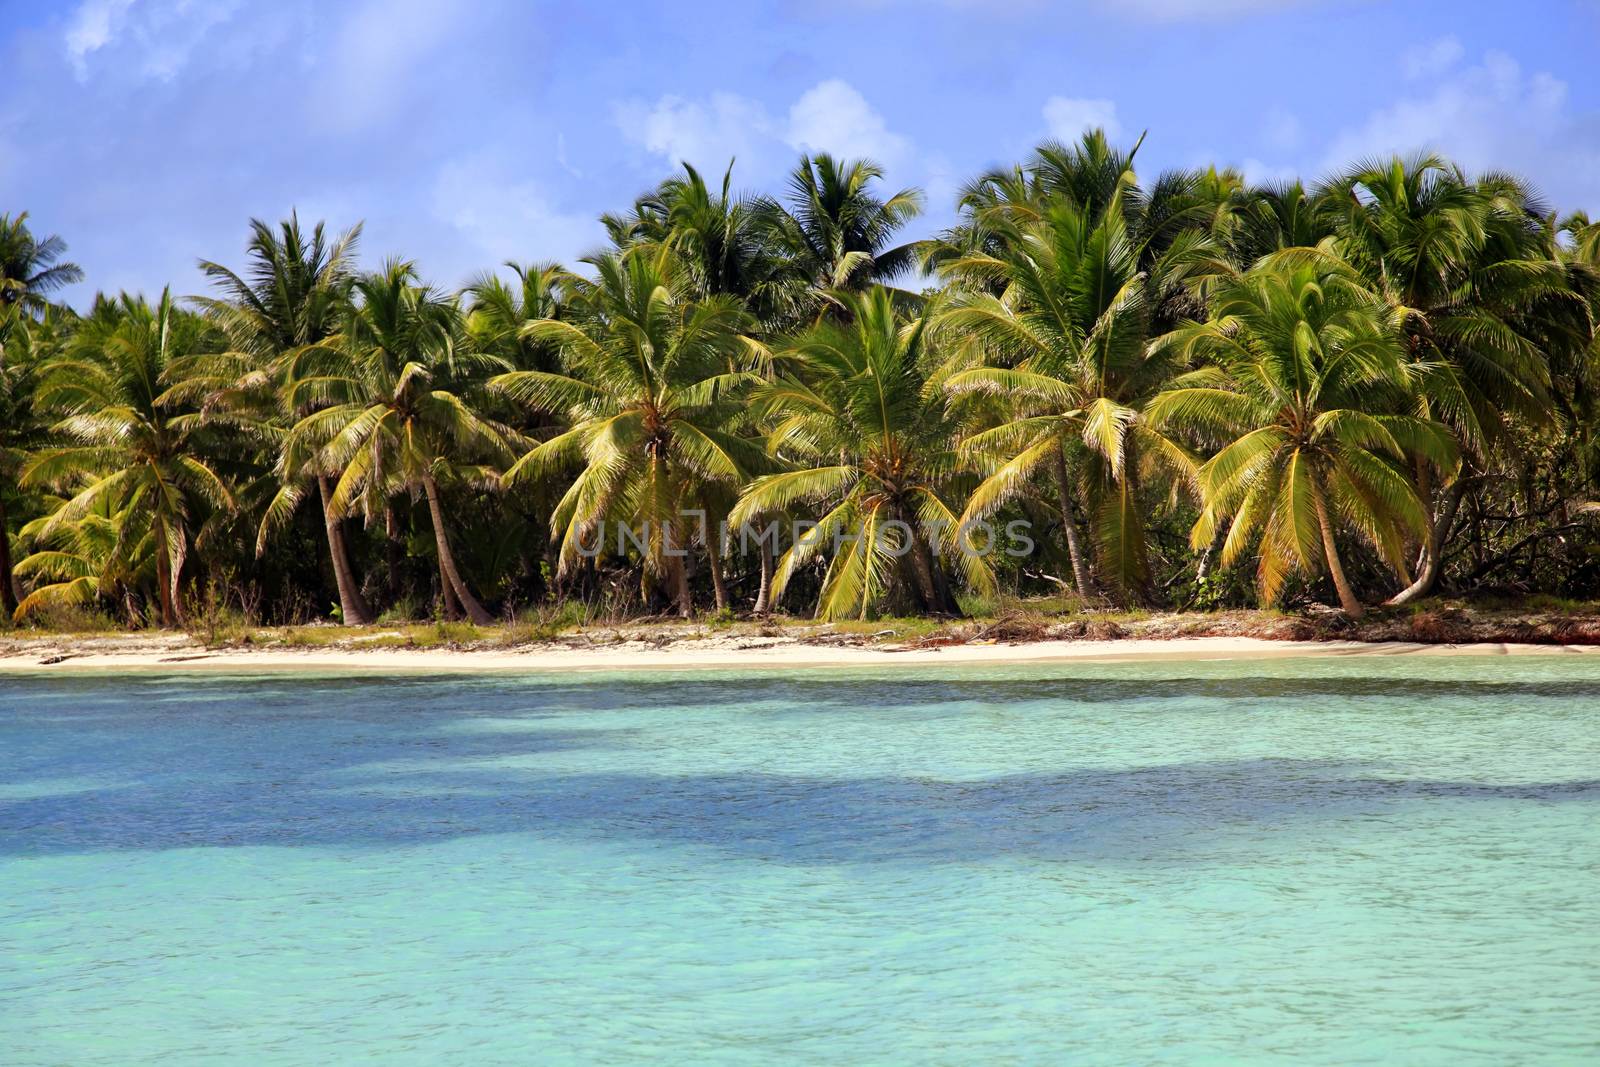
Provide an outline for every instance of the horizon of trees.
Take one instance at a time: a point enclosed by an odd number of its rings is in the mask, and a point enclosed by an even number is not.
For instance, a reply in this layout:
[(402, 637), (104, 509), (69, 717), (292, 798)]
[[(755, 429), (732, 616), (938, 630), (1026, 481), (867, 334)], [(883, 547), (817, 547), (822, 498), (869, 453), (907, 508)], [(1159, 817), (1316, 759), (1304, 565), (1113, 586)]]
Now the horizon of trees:
[[(777, 196), (737, 191), (731, 165), (713, 181), (689, 164), (603, 223), (609, 242), (576, 266), (511, 262), (454, 292), (432, 284), (406, 259), (358, 269), (359, 230), (253, 220), (243, 257), (198, 261), (210, 292), (186, 297), (99, 294), (81, 315), (50, 297), (83, 277), (60, 237), (35, 237), (25, 214), (0, 215), (0, 619), (48, 625), (90, 612), (129, 626), (177, 626), (203, 602), (271, 622), (449, 617), (485, 623), (543, 603), (580, 601), (609, 615), (797, 610), (828, 618), (972, 613), (1005, 598), (1055, 594), (1073, 603), (1186, 608), (1334, 602), (1349, 616), (1447, 591), (1600, 596), (1593, 382), (1600, 351), (1600, 224), (1554, 211), (1512, 174), (1475, 175), (1431, 155), (1361, 161), (1321, 183), (1252, 186), (1233, 170), (1176, 170), (1142, 180), (1128, 151), (1094, 131), (973, 179), (959, 191), (957, 224), (928, 241), (900, 240), (924, 202), (919, 190), (891, 191), (873, 163), (805, 155)], [(1026, 556), (964, 552), (957, 529), (1024, 522), (1035, 548)], [(782, 532), (750, 553), (718, 530), (744, 523)]]

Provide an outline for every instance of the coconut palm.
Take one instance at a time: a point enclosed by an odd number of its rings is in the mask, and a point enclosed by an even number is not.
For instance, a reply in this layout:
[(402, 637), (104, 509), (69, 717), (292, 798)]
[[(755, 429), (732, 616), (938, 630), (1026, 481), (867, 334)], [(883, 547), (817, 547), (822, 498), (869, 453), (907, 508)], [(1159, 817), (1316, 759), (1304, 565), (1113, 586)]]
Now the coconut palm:
[(816, 611), (819, 618), (864, 617), (886, 603), (912, 603), (926, 611), (954, 613), (956, 609), (937, 556), (941, 552), (960, 559), (971, 587), (992, 590), (992, 572), (979, 551), (961, 551), (960, 522), (952, 503), (963, 489), (954, 444), (957, 428), (943, 389), (947, 370), (931, 347), (927, 316), (903, 320), (888, 289), (878, 287), (841, 299), (846, 321), (822, 320), (795, 341), (780, 356), (786, 371), (755, 394), (776, 420), (767, 448), (793, 468), (757, 479), (747, 489), (729, 520), (736, 524), (804, 502), (826, 510), (812, 530), (796, 541), (779, 562), (772, 592), (776, 602), (797, 570), (832, 552)]
[(1096, 219), (1114, 202), (1126, 215), (1137, 211), (1140, 199), (1134, 161), (1143, 138), (1127, 153), (1112, 146), (1103, 129), (1090, 129), (1075, 143), (1048, 140), (1038, 144), (1024, 163), (993, 169), (965, 184), (957, 200), (963, 221), (945, 236), (943, 244), (969, 250), (984, 246), (989, 235), (985, 222), (1001, 217), (1017, 224), (1038, 220), (1051, 204), (1068, 201)]
[(1228, 214), (1242, 179), (1230, 172), (1172, 170), (1160, 173), (1148, 188), (1141, 185), (1133, 164), (1143, 137), (1127, 153), (1113, 147), (1102, 129), (1092, 129), (1071, 145), (1049, 140), (1037, 146), (1024, 163), (986, 173), (964, 187), (957, 204), (962, 220), (935, 240), (919, 246), (925, 264), (933, 267), (974, 252), (993, 252), (1007, 237), (1007, 230), (1037, 224), (1056, 204), (1071, 203), (1093, 222), (1113, 208), (1122, 215), (1127, 233), (1140, 250), (1140, 267), (1148, 269), (1179, 240), (1196, 246), (1195, 236), (1222, 230), (1219, 220)]
[[(18, 622), (61, 608), (88, 607), (106, 599), (121, 598), (130, 624), (140, 620), (133, 591), (154, 580), (155, 568), (149, 511), (130, 507), (125, 489), (103, 493), (73, 521), (60, 521), (46, 514), (23, 526), (18, 541), (30, 549), (15, 570), (18, 579), (31, 587), (14, 610), (13, 618)], [(58, 507), (66, 501), (57, 499), (52, 502)]]
[(763, 214), (770, 239), (789, 260), (790, 269), (819, 295), (829, 291), (859, 291), (875, 283), (890, 281), (916, 266), (917, 244), (889, 245), (896, 232), (921, 211), (923, 198), (919, 190), (908, 188), (881, 199), (872, 188), (883, 176), (882, 167), (868, 160), (847, 161), (820, 153), (802, 158), (788, 179), (788, 195), (781, 205), (769, 204)]
[[(742, 331), (749, 320), (736, 299), (725, 296), (697, 298), (695, 280), (667, 245), (646, 244), (593, 258), (596, 279), (573, 281), (571, 319), (530, 323), (524, 330), (529, 337), (561, 347), (567, 372), (515, 371), (493, 379), (492, 388), (535, 409), (564, 411), (572, 428), (528, 451), (505, 475), (506, 484), (546, 480), (575, 465), (580, 471), (551, 516), (552, 533), (560, 541), (560, 573), (569, 574), (595, 541), (598, 551), (608, 548), (607, 527), (641, 532), (645, 573), (665, 581), (681, 616), (694, 612), (684, 557), (693, 533), (682, 510), (703, 508), (712, 486), (739, 484), (764, 461), (759, 447), (727, 430), (736, 417), (735, 393), (759, 379), (746, 368), (753, 347)], [(716, 534), (702, 531), (715, 568)]]
[(1242, 268), (1275, 251), (1293, 247), (1315, 247), (1333, 234), (1334, 219), (1326, 201), (1310, 195), (1299, 181), (1259, 186), (1246, 190), (1239, 196), (1230, 214), (1224, 243), (1235, 262)]
[(162, 625), (171, 625), (182, 619), (181, 584), (185, 561), (207, 513), (233, 507), (233, 493), (209, 462), (216, 443), (216, 426), (183, 398), (191, 392), (174, 371), (196, 354), (217, 344), (208, 322), (178, 309), (166, 290), (156, 306), (125, 294), (115, 302), (100, 300), (64, 353), (47, 366), (38, 390), (38, 404), (66, 414), (52, 429), (74, 443), (37, 452), (22, 470), (23, 485), (61, 488), (73, 493), (39, 530), (46, 539), (113, 498), (147, 519), (154, 557)]
[(1560, 221), (1559, 232), (1569, 238), (1567, 253), (1571, 259), (1589, 264), (1600, 264), (1600, 222), (1592, 222), (1587, 212), (1581, 210), (1571, 213)]
[(530, 323), (563, 316), (572, 274), (557, 263), (544, 263), (529, 265), (507, 262), (506, 266), (515, 278), (514, 284), (492, 273), (478, 276), (465, 288), (470, 301), (466, 325), (474, 350), (492, 354), (516, 369), (557, 370), (560, 363), (556, 346), (537, 341), (523, 330)]
[(698, 171), (686, 162), (682, 174), (665, 181), (651, 197), (659, 220), (654, 239), (671, 245), (687, 270), (699, 295), (737, 297), (763, 330), (776, 331), (794, 326), (805, 313), (813, 264), (776, 239), (783, 228), (783, 208), (770, 198), (738, 196), (732, 191), (732, 162), (724, 172), (719, 191), (713, 192)]
[(360, 276), (353, 285), (356, 302), (339, 337), (344, 372), (291, 378), (288, 399), (296, 409), (327, 397), (339, 400), (304, 417), (291, 429), (284, 453), (284, 466), (339, 472), (327, 506), (335, 521), (344, 517), (366, 496), (385, 498), (404, 489), (426, 495), (446, 600), (454, 597), (474, 623), (487, 624), (493, 619), (469, 587), (457, 563), (442, 501), (441, 480), (490, 487), (494, 482), (493, 470), (480, 464), (510, 460), (517, 433), (474, 410), (478, 392), (489, 375), (509, 369), (504, 358), (472, 350), (466, 339), (461, 310), (455, 299), (419, 282), (413, 264), (393, 259), (376, 273)]
[(37, 322), (18, 305), (0, 307), (0, 609), (8, 615), (16, 611), (20, 595), (14, 575), (10, 534), (10, 519), (16, 505), (20, 503), (17, 476), (32, 450), (45, 445), (50, 418), (34, 402), (38, 380), (59, 341), (58, 315), (48, 312)]
[[(731, 191), (732, 163), (723, 176), (720, 193), (713, 194), (695, 169), (685, 163), (683, 175), (664, 182), (653, 198), (661, 221), (658, 239), (668, 243), (685, 265), (700, 296), (728, 296), (738, 299), (753, 319), (752, 333), (765, 339), (797, 329), (811, 309), (812, 292), (803, 259), (791, 256), (775, 241), (772, 221), (783, 209), (769, 199), (737, 197)], [(759, 615), (769, 611), (775, 562), (774, 544), (766, 537), (759, 542), (759, 586), (753, 609)], [(752, 410), (735, 431), (743, 435), (759, 434), (762, 429)], [(712, 567), (718, 609), (725, 607), (726, 594), (718, 567)], [(719, 504), (737, 494), (730, 491)]]
[(1233, 520), (1220, 554), (1224, 566), (1238, 558), (1260, 534), (1257, 586), (1264, 602), (1273, 602), (1290, 570), (1312, 575), (1327, 568), (1345, 613), (1357, 617), (1364, 611), (1345, 571), (1339, 542), (1351, 532), (1369, 543), (1405, 579), (1405, 538), (1421, 534), (1427, 518), (1406, 466), (1414, 455), (1450, 471), (1457, 451), (1446, 426), (1406, 412), (1414, 389), (1397, 316), (1379, 295), (1364, 287), (1354, 269), (1323, 257), (1290, 251), (1276, 254), (1218, 290), (1210, 320), (1178, 330), (1162, 343), (1208, 365), (1185, 376), (1149, 404), (1146, 414), (1156, 426), (1184, 429), (1222, 446), (1198, 471), (1204, 507), (1190, 537), (1195, 548), (1209, 545), (1223, 521)]
[(975, 336), (995, 365), (954, 373), (946, 384), (955, 393), (984, 393), (1001, 398), (1005, 407), (997, 424), (966, 438), (966, 453), (989, 460), (990, 472), (966, 505), (967, 520), (989, 515), (1046, 473), (1053, 481), (1079, 596), (1090, 597), (1093, 588), (1073, 502), (1082, 499), (1090, 516), (1102, 577), (1133, 596), (1142, 596), (1149, 579), (1145, 508), (1140, 489), (1143, 477), (1162, 472), (1181, 482), (1193, 475), (1190, 457), (1147, 425), (1139, 412), (1145, 401), (1163, 387), (1174, 370), (1171, 348), (1149, 348), (1157, 294), (1182, 267), (1181, 253), (1157, 259), (1154, 271), (1141, 270), (1142, 247), (1131, 237), (1115, 194), (1096, 216), (1072, 200), (1060, 200), (1019, 219), (1008, 214), (986, 220), (990, 247), (946, 262), (943, 269), (966, 286), (939, 317), (941, 327)]
[[(1361, 163), (1326, 183), (1319, 192), (1323, 212), (1333, 218), (1338, 250), (1400, 314), (1409, 356), (1416, 365), (1419, 412), (1450, 425), (1469, 471), (1484, 472), (1507, 415), (1546, 425), (1555, 402), (1551, 393), (1551, 358), (1571, 362), (1593, 335), (1588, 311), (1568, 268), (1547, 253), (1541, 207), (1523, 184), (1500, 175), (1472, 180), (1436, 155)], [(1465, 483), (1423, 463), (1415, 472), (1429, 515), (1419, 553), (1417, 581), (1393, 598), (1399, 604), (1429, 592), (1437, 577)]]
[(0, 214), (0, 312), (15, 306), (34, 317), (40, 317), (49, 305), (45, 295), (84, 279), (83, 271), (77, 264), (62, 260), (68, 245), (58, 236), (52, 235), (39, 240), (27, 226), (28, 212), (15, 215)]
[[(336, 373), (343, 354), (327, 341), (340, 331), (354, 278), (352, 263), (360, 236), (360, 224), (330, 239), (319, 221), (307, 236), (293, 213), (276, 228), (259, 219), (252, 219), (244, 274), (204, 259), (200, 266), (222, 295), (196, 298), (196, 302), (229, 338), (230, 351), (209, 356), (191, 377), (198, 387), (203, 384), (213, 407), (252, 427), (263, 440), (278, 443), (289, 425), (329, 399), (304, 384), (331, 365)], [(322, 505), (324, 531), (344, 622), (351, 625), (369, 624), (373, 618), (350, 562), (343, 523), (333, 517), (330, 506), (334, 471), (280, 468), (281, 487), (265, 511), (257, 539), (258, 559), (271, 533), (289, 520), (314, 480)], [(289, 380), (296, 380), (296, 405), (287, 405)]]

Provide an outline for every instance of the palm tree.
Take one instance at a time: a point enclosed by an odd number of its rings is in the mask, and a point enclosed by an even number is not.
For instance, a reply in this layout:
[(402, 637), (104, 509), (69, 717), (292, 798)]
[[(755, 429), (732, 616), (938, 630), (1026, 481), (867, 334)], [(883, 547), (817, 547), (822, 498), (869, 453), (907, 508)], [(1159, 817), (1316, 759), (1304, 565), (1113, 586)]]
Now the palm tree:
[[(737, 300), (724, 296), (697, 299), (693, 279), (667, 246), (645, 244), (592, 259), (597, 278), (573, 281), (571, 319), (529, 323), (526, 335), (561, 347), (568, 372), (516, 371), (495, 377), (490, 386), (519, 402), (541, 410), (564, 410), (572, 428), (528, 451), (505, 475), (506, 484), (545, 479), (574, 464), (582, 468), (551, 516), (552, 532), (560, 541), (560, 572), (566, 576), (587, 552), (585, 537), (605, 548), (607, 523), (643, 531), (645, 573), (666, 580), (680, 616), (690, 616), (693, 608), (684, 557), (690, 538), (682, 510), (704, 506), (712, 486), (741, 484), (764, 459), (759, 447), (727, 430), (737, 415), (733, 394), (758, 379), (745, 368), (752, 346), (741, 332), (748, 321)], [(702, 535), (716, 569), (716, 535), (707, 528)]]
[(973, 252), (993, 252), (1007, 237), (1006, 229), (1039, 223), (1055, 204), (1072, 203), (1093, 222), (1112, 209), (1122, 214), (1127, 233), (1140, 250), (1140, 267), (1148, 269), (1177, 242), (1186, 241), (1199, 250), (1197, 236), (1223, 229), (1218, 219), (1226, 217), (1236, 195), (1237, 175), (1175, 170), (1160, 173), (1148, 189), (1141, 185), (1133, 165), (1143, 137), (1127, 153), (1113, 147), (1102, 129), (1092, 129), (1071, 145), (1049, 140), (1039, 144), (1024, 163), (988, 172), (964, 186), (957, 204), (962, 218), (955, 227), (919, 247), (925, 265), (935, 267)]
[(1457, 453), (1447, 428), (1437, 422), (1405, 412), (1414, 389), (1396, 316), (1381, 297), (1364, 287), (1354, 269), (1314, 253), (1290, 251), (1267, 257), (1256, 268), (1219, 288), (1209, 321), (1180, 329), (1161, 343), (1210, 364), (1185, 376), (1149, 404), (1146, 414), (1155, 425), (1183, 429), (1222, 447), (1198, 471), (1204, 507), (1190, 538), (1197, 549), (1210, 543), (1223, 521), (1233, 519), (1220, 555), (1224, 566), (1237, 559), (1260, 533), (1257, 585), (1263, 602), (1273, 602), (1291, 569), (1312, 575), (1327, 567), (1345, 613), (1358, 618), (1364, 610), (1345, 572), (1338, 542), (1347, 529), (1368, 542), (1405, 578), (1404, 537), (1422, 533), (1427, 517), (1405, 465), (1415, 455), (1449, 471)]
[[(231, 351), (208, 357), (212, 405), (253, 426), (264, 439), (279, 442), (288, 425), (308, 414), (327, 399), (305, 385), (305, 379), (322, 376), (311, 368), (339, 367), (341, 352), (327, 341), (337, 334), (345, 315), (354, 278), (352, 264), (361, 231), (360, 224), (330, 240), (319, 221), (307, 237), (293, 212), (276, 230), (260, 219), (251, 219), (245, 274), (203, 259), (200, 268), (221, 291), (221, 297), (195, 300), (230, 339)], [(282, 486), (264, 514), (257, 540), (258, 559), (271, 532), (288, 521), (302, 500), (309, 481), (315, 480), (322, 505), (324, 532), (340, 601), (341, 619), (348, 625), (366, 625), (374, 620), (351, 565), (342, 522), (331, 514), (332, 471), (303, 468), (278, 470)], [(287, 404), (289, 379), (299, 381), (297, 406)]]
[(563, 316), (573, 275), (559, 264), (547, 263), (528, 265), (509, 262), (504, 265), (513, 272), (515, 285), (491, 273), (477, 277), (465, 288), (470, 300), (466, 325), (475, 350), (492, 354), (518, 369), (555, 370), (560, 365), (556, 347), (533, 339), (523, 329), (530, 323)]
[[(984, 393), (1001, 398), (1004, 410), (997, 424), (966, 438), (964, 451), (988, 459), (992, 470), (968, 502), (966, 519), (984, 518), (1028, 487), (1039, 473), (1048, 472), (1055, 484), (1063, 529), (1079, 595), (1088, 598), (1093, 590), (1072, 501), (1083, 498), (1090, 515), (1103, 575), (1119, 588), (1141, 596), (1150, 578), (1140, 475), (1164, 470), (1181, 481), (1193, 476), (1190, 458), (1145, 423), (1139, 409), (1164, 386), (1174, 369), (1171, 349), (1149, 348), (1157, 295), (1183, 267), (1180, 254), (1155, 259), (1153, 271), (1141, 269), (1142, 248), (1131, 236), (1115, 193), (1096, 216), (1073, 200), (1057, 200), (1018, 219), (1007, 213), (984, 220), (990, 248), (945, 261), (944, 272), (966, 285), (939, 317), (941, 327), (973, 336), (996, 364), (952, 374), (946, 385), (954, 393)], [(1073, 469), (1082, 471), (1082, 491), (1073, 489)]]
[(944, 369), (931, 349), (927, 316), (903, 322), (888, 289), (876, 287), (841, 299), (846, 321), (823, 319), (794, 342), (780, 357), (789, 371), (756, 392), (777, 422), (768, 439), (769, 452), (793, 468), (757, 479), (747, 489), (729, 519), (736, 525), (803, 501), (828, 508), (815, 527), (793, 545), (779, 562), (773, 592), (775, 602), (796, 572), (836, 543), (843, 547), (829, 562), (817, 608), (818, 618), (862, 617), (909, 587), (911, 598), (923, 611), (957, 612), (934, 552), (959, 555), (971, 586), (990, 591), (993, 577), (980, 552), (960, 550), (960, 521), (949, 502), (961, 487), (954, 444), (957, 428), (944, 394)]
[(923, 198), (919, 190), (907, 188), (882, 199), (871, 188), (884, 175), (881, 167), (868, 160), (846, 161), (821, 153), (802, 158), (788, 180), (788, 195), (783, 205), (768, 202), (762, 213), (770, 239), (788, 257), (790, 269), (819, 295), (829, 291), (859, 291), (873, 284), (890, 281), (916, 266), (918, 246), (914, 243), (890, 246), (894, 234), (921, 211)]
[(446, 602), (454, 596), (474, 624), (487, 624), (493, 619), (469, 587), (457, 563), (442, 502), (440, 479), (492, 486), (495, 474), (475, 460), (509, 460), (515, 431), (479, 414), (473, 407), (484, 379), (509, 367), (502, 358), (473, 351), (467, 340), (461, 310), (455, 299), (418, 283), (414, 265), (396, 259), (379, 272), (359, 277), (354, 284), (356, 303), (339, 338), (344, 360), (344, 373), (291, 378), (289, 400), (296, 410), (329, 397), (338, 400), (305, 416), (291, 429), (283, 460), (287, 470), (310, 464), (314, 469), (340, 472), (327, 504), (334, 521), (341, 519), (367, 494), (384, 499), (400, 490), (421, 491), (428, 501)]
[(85, 275), (76, 263), (60, 260), (67, 250), (67, 244), (58, 236), (52, 235), (41, 240), (35, 238), (27, 226), (28, 212), (23, 212), (15, 216), (0, 213), (0, 313), (16, 305), (29, 315), (39, 318), (48, 306), (45, 295), (67, 285), (81, 281)]
[[(1409, 356), (1417, 367), (1418, 412), (1450, 426), (1469, 472), (1483, 472), (1507, 414), (1548, 425), (1552, 406), (1550, 356), (1569, 360), (1587, 344), (1591, 331), (1588, 312), (1568, 270), (1544, 249), (1543, 209), (1520, 182), (1493, 174), (1475, 182), (1443, 159), (1428, 155), (1360, 163), (1320, 188), (1321, 211), (1332, 218), (1338, 250), (1399, 313)], [(1437, 578), (1466, 480), (1445, 475), (1423, 461), (1414, 473), (1430, 516), (1420, 541), (1417, 580), (1392, 600), (1396, 605), (1428, 593)]]
[(1558, 230), (1570, 239), (1569, 255), (1571, 259), (1590, 264), (1600, 264), (1600, 222), (1592, 222), (1587, 212), (1581, 210), (1572, 213), (1561, 220)]
[(44, 445), (50, 418), (34, 403), (39, 377), (58, 343), (57, 316), (48, 311), (38, 322), (24, 314), (20, 305), (0, 306), (0, 610), (9, 615), (17, 610), (20, 594), (14, 574), (9, 525), (11, 508), (17, 501), (17, 475), (32, 450)]
[(23, 526), (19, 541), (31, 549), (16, 567), (17, 579), (30, 583), (31, 589), (14, 610), (13, 619), (19, 621), (54, 608), (86, 607), (121, 593), (130, 624), (139, 618), (131, 592), (154, 578), (155, 566), (148, 510), (130, 508), (125, 487), (102, 494), (74, 521), (62, 522), (47, 514)]
[(39, 530), (46, 539), (113, 498), (132, 513), (146, 516), (155, 562), (162, 625), (172, 625), (182, 619), (181, 578), (193, 537), (206, 512), (232, 508), (233, 493), (208, 461), (215, 446), (215, 426), (199, 411), (182, 401), (190, 391), (175, 372), (189, 358), (215, 344), (209, 325), (202, 318), (178, 310), (166, 290), (156, 306), (125, 294), (115, 302), (101, 300), (62, 355), (48, 365), (38, 390), (38, 404), (66, 414), (52, 429), (75, 444), (38, 451), (22, 471), (22, 483), (37, 487), (61, 486), (74, 492)]
[(1299, 181), (1260, 186), (1244, 191), (1231, 211), (1224, 242), (1235, 263), (1244, 268), (1270, 253), (1292, 247), (1314, 247), (1333, 234), (1334, 220), (1326, 201), (1310, 195)]
[[(722, 179), (720, 193), (713, 194), (695, 168), (685, 163), (683, 175), (664, 182), (651, 200), (660, 221), (657, 239), (669, 245), (687, 268), (696, 291), (702, 297), (726, 296), (737, 298), (752, 317), (752, 334), (764, 340), (793, 331), (802, 324), (814, 295), (805, 258), (791, 256), (775, 240), (775, 221), (783, 209), (770, 199), (737, 197), (731, 192), (732, 162)], [(761, 615), (770, 610), (776, 547), (768, 537), (759, 541), (759, 584), (753, 610)], [(758, 435), (762, 429), (753, 411), (734, 432)], [(718, 609), (725, 607), (726, 595), (717, 565), (712, 567)]]

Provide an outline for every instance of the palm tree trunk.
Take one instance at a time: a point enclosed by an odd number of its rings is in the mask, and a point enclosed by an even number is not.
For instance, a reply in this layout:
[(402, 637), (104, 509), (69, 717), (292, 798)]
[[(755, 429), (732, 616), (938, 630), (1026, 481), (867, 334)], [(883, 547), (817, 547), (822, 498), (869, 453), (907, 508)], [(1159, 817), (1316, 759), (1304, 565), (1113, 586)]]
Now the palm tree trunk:
[(331, 510), (332, 489), (330, 477), (319, 476), (317, 480), (324, 514), (326, 536), (340, 600), (341, 616), (345, 625), (370, 625), (372, 621), (371, 613), (360, 593), (348, 559), (342, 521), (334, 516)]
[(753, 610), (756, 615), (767, 615), (770, 611), (771, 590), (775, 573), (775, 560), (772, 548), (764, 538), (759, 542), (760, 556), (760, 580), (758, 592)]
[(1197, 583), (1204, 582), (1211, 572), (1212, 567), (1226, 540), (1231, 525), (1230, 521), (1224, 519), (1218, 521), (1211, 542), (1203, 552), (1197, 565), (1196, 578)]
[[(686, 556), (668, 556), (668, 565), (671, 572), (677, 611), (681, 618), (693, 618), (693, 608), (692, 595), (688, 578), (687, 561)], [(670, 551), (677, 549), (674, 525), (670, 521), (663, 523), (664, 546)]]
[(163, 629), (172, 626), (174, 614), (171, 592), (170, 559), (166, 524), (158, 520), (156, 527), (155, 549), (157, 577), (159, 589), (160, 622)]
[(707, 529), (705, 539), (708, 561), (713, 587), (716, 611), (720, 613), (728, 609), (728, 596), (719, 549), (717, 544), (718, 538), (716, 529)]
[(14, 614), (19, 602), (19, 591), (16, 586), (9, 540), (8, 521), (3, 497), (0, 497), (0, 607), (8, 619)]
[(391, 605), (397, 603), (400, 597), (400, 573), (402, 557), (397, 520), (392, 505), (386, 501), (384, 511), (385, 544), (387, 573), (386, 578), (386, 593)]
[(1465, 480), (1458, 479), (1446, 489), (1444, 503), (1435, 522), (1430, 526), (1417, 576), (1412, 584), (1385, 602), (1385, 606), (1400, 606), (1424, 597), (1430, 593), (1435, 585), (1441, 568), (1445, 545), (1452, 530), (1465, 488)]
[(1085, 601), (1092, 596), (1092, 588), (1079, 531), (1071, 508), (1071, 486), (1064, 453), (1059, 447), (1055, 451), (1052, 464), (1059, 497), (1061, 519), (1078, 594)]
[(1316, 510), (1328, 567), (1344, 612), (1352, 619), (1360, 618), (1365, 610), (1355, 595), (1344, 572), (1335, 540), (1334, 533), (1323, 495), (1319, 488), (1315, 493)]
[(928, 548), (919, 535), (913, 533), (912, 537), (911, 556), (913, 572), (916, 578), (924, 610), (933, 613), (944, 613), (945, 606), (939, 596)]
[(448, 539), (436, 481), (431, 474), (423, 474), (423, 480), (435, 533), (439, 561), (448, 585), (455, 593), (471, 622), (477, 625), (491, 625), (494, 619), (472, 593), (460, 576)]
[(441, 557), (438, 566), (443, 614), (447, 621), (458, 621), (463, 615), (462, 607), (443, 565)]

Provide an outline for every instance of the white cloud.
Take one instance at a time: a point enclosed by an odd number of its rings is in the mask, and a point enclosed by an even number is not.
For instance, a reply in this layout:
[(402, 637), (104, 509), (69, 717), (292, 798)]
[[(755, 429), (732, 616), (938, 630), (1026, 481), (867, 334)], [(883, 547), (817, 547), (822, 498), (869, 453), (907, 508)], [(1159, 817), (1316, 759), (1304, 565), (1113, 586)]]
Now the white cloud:
[(826, 152), (849, 159), (869, 158), (889, 167), (905, 160), (911, 146), (907, 139), (889, 130), (883, 117), (873, 109), (859, 92), (842, 80), (833, 79), (821, 83), (806, 92), (790, 107), (786, 140), (791, 147), (812, 152)]
[(88, 74), (87, 57), (108, 45), (120, 29), (125, 15), (134, 0), (84, 0), (69, 20), (64, 39), (69, 59), (73, 65), (75, 76), (81, 81), (86, 79)]
[(1600, 142), (1567, 107), (1567, 85), (1546, 72), (1525, 73), (1516, 61), (1504, 53), (1490, 51), (1478, 65), (1457, 69), (1446, 77), (1436, 77), (1417, 95), (1399, 98), (1333, 139), (1322, 163), (1325, 168), (1342, 167), (1357, 159), (1428, 149), (1443, 152), (1471, 171), (1502, 169), (1524, 175), (1563, 208), (1600, 206)]
[(240, 0), (141, 0), (84, 0), (69, 19), (63, 40), (74, 75), (81, 83), (91, 76), (91, 59), (96, 66), (116, 66), (117, 72), (135, 78), (169, 81), (177, 75), (212, 28), (231, 19), (240, 6)]
[(1115, 104), (1112, 100), (1056, 97), (1048, 98), (1042, 110), (1043, 116), (1051, 136), (1057, 140), (1074, 141), (1091, 128), (1102, 127), (1109, 138), (1116, 139), (1121, 129), (1117, 117)]
[(1459, 39), (1453, 35), (1448, 35), (1425, 45), (1414, 46), (1406, 51), (1402, 57), (1402, 67), (1407, 78), (1413, 80), (1440, 76), (1453, 68), (1465, 56), (1465, 50)]
[(800, 96), (789, 109), (786, 120), (777, 119), (758, 101), (733, 93), (714, 93), (701, 101), (670, 95), (659, 98), (653, 105), (633, 100), (613, 105), (613, 117), (626, 139), (674, 165), (686, 161), (702, 169), (721, 170), (729, 159), (738, 158), (740, 173), (753, 178), (768, 176), (790, 161), (791, 150), (826, 152), (851, 159), (870, 158), (889, 167), (911, 162), (912, 146), (908, 139), (890, 130), (885, 119), (849, 84), (838, 79), (821, 82)]
[(648, 106), (634, 101), (615, 106), (614, 116), (625, 137), (675, 165), (686, 161), (701, 169), (722, 169), (732, 157), (747, 161), (763, 155), (776, 131), (774, 122), (759, 103), (733, 93), (715, 93), (703, 103), (669, 95)]
[(466, 280), (452, 274), (493, 266), (506, 260), (531, 261), (557, 260), (570, 263), (601, 244), (605, 234), (594, 213), (567, 211), (555, 205), (536, 182), (518, 177), (511, 167), (498, 158), (487, 154), (454, 160), (440, 168), (434, 181), (432, 203), (434, 217), (455, 231), (468, 247), (460, 249), (452, 262), (435, 264), (452, 283)]

